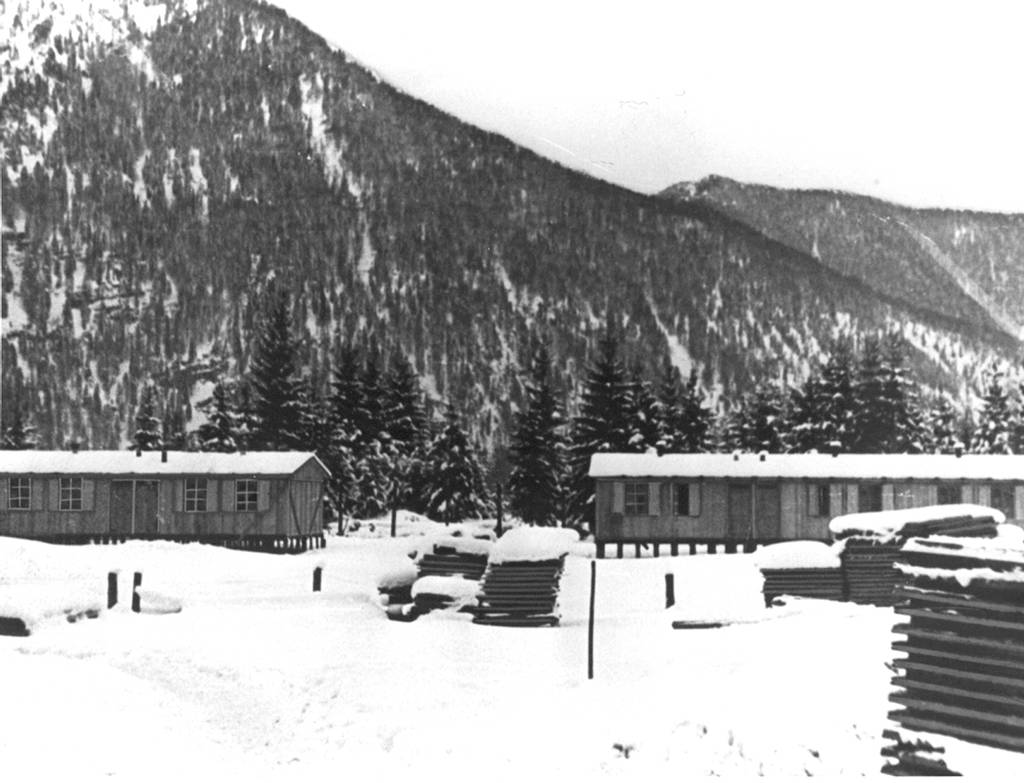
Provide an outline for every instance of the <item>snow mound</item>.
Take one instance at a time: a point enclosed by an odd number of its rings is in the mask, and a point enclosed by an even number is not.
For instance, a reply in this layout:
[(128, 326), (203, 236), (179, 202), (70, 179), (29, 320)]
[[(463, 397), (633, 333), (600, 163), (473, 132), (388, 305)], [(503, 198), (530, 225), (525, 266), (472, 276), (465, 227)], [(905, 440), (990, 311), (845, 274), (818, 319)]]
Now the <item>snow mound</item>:
[(180, 599), (149, 590), (140, 590), (137, 591), (140, 599), (140, 612), (150, 614), (169, 614), (181, 612), (182, 608), (182, 602)]
[(476, 596), (479, 591), (479, 583), (474, 580), (451, 576), (426, 576), (417, 580), (412, 587), (412, 595), (414, 599), (420, 596), (440, 596), (450, 600), (455, 608), (462, 607), (476, 602)]
[(579, 540), (579, 534), (573, 529), (524, 526), (520, 526), (505, 533), (494, 545), (490, 554), (490, 563), (497, 564), (511, 562), (529, 562), (554, 560), (566, 555)]
[(1015, 543), (1019, 545), (1024, 545), (1024, 529), (1014, 524), (1007, 523), (997, 526), (997, 538), (1001, 543), (1008, 544)]
[(938, 506), (928, 506), (916, 508), (847, 514), (832, 519), (828, 527), (833, 536), (840, 538), (852, 535), (865, 535), (877, 538), (888, 539), (899, 537), (909, 525), (963, 518), (980, 521), (993, 521), (997, 524), (1005, 524), (1005, 515), (996, 509), (974, 504), (953, 504)]
[(776, 569), (780, 570), (797, 569), (818, 569), (839, 568), (842, 564), (835, 548), (822, 542), (814, 541), (793, 541), (774, 544), (761, 548), (753, 555), (754, 561), (760, 569)]
[(472, 537), (470, 538), (458, 536), (443, 536), (432, 541), (435, 548), (441, 547), (451, 549), (460, 554), (476, 555), (486, 557), (491, 553), (493, 546), (493, 542), (487, 539)]
[[(674, 621), (720, 623), (748, 622), (764, 618), (767, 613), (764, 603), (763, 589), (764, 579), (752, 555), (698, 558), (707, 562), (694, 562), (695, 568), (688, 568), (675, 579), (675, 604), (668, 611)], [(716, 585), (729, 584), (729, 590), (714, 589)]]
[(88, 614), (97, 615), (104, 609), (105, 603), (97, 594), (90, 595), (90, 591), (75, 583), (58, 585), (29, 584), (14, 586), (6, 586), (0, 589), (0, 617), (19, 619), (30, 632), (44, 622), (65, 617), (78, 617)]
[(380, 576), (377, 583), (378, 590), (385, 592), (411, 586), (418, 578), (418, 570), (413, 562), (407, 560), (403, 562), (396, 562), (396, 564)]

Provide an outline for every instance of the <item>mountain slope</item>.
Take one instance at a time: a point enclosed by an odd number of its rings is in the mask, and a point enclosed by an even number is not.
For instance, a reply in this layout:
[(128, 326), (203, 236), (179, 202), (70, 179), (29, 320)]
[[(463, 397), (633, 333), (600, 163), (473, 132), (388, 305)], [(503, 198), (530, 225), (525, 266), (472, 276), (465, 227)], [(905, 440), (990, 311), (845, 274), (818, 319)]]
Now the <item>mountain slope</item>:
[(684, 183), (668, 189), (661, 195), (678, 203), (703, 204), (726, 213), (790, 247), (808, 253), (839, 272), (858, 278), (874, 289), (936, 313), (945, 313), (964, 320), (990, 320), (1011, 337), (1021, 338), (1024, 315), (1024, 215), (991, 214), (949, 210), (914, 209), (848, 193), (814, 190), (788, 190), (740, 183), (721, 177), (710, 177), (697, 183)]
[(914, 359), (927, 383), (956, 389), (992, 360), (1007, 360), (1016, 346), (980, 307), (960, 292), (949, 310), (922, 307), (818, 262), (811, 253), (760, 233), (709, 206), (639, 195), (562, 168), (493, 134), (480, 131), (386, 85), (278, 10), (249, 0), (163, 4), (109, 0), (109, 14), (47, 23), (49, 11), (37, 0), (7, 4), (2, 93), (4, 240), (4, 390), (29, 389), (44, 444), (57, 446), (74, 437), (96, 448), (126, 443), (139, 387), (148, 379), (193, 401), (208, 393), (211, 380), (243, 372), (261, 292), (272, 277), (293, 291), (302, 358), (318, 390), (325, 391), (338, 345), (358, 334), (409, 355), (433, 399), (450, 396), (475, 416), (475, 434), (500, 448), (520, 392), (518, 373), (532, 339), (546, 335), (567, 387), (580, 377), (588, 350), (609, 311), (626, 321), (628, 355), (651, 366), (667, 354), (685, 370), (697, 365), (706, 389), (731, 395), (759, 378), (802, 377), (837, 333), (900, 328), (916, 348)]

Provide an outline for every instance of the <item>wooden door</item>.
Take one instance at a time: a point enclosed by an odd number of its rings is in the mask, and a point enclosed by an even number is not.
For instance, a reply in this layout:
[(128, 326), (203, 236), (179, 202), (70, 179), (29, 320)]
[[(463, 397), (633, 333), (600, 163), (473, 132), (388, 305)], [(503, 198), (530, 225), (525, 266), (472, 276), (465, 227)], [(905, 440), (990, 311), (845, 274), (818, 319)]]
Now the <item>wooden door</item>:
[(116, 534), (131, 534), (133, 530), (133, 481), (127, 480), (115, 480), (110, 482), (110, 532)]
[(158, 533), (157, 517), (158, 513), (158, 481), (136, 481), (134, 506), (135, 514), (135, 522), (134, 533), (141, 535)]
[(755, 527), (758, 539), (775, 539), (780, 537), (781, 531), (781, 508), (780, 487), (776, 484), (757, 485), (756, 504), (756, 522)]
[(728, 488), (728, 530), (730, 538), (740, 540), (750, 538), (752, 531), (752, 511), (751, 506), (752, 496), (750, 484), (730, 484)]

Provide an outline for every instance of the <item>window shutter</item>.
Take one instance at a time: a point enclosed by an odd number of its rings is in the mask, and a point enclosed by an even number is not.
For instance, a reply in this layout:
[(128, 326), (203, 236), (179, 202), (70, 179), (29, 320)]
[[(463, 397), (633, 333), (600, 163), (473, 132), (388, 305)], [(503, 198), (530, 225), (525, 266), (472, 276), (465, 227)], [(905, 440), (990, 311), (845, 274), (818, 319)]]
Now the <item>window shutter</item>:
[[(843, 499), (844, 489), (843, 485), (839, 484), (834, 484), (830, 486), (830, 514), (833, 516), (838, 516), (844, 513)], [(855, 499), (855, 494), (851, 494)]]
[(178, 512), (184, 512), (185, 482), (185, 478), (171, 483), (174, 489), (175, 496), (172, 503), (173, 508)]
[(612, 512), (615, 513), (624, 513), (624, 482), (612, 482), (613, 493)]
[(51, 511), (59, 510), (59, 479), (54, 478), (49, 480), (49, 493), (48, 506)]
[(224, 480), (222, 483), (222, 491), (221, 495), (222, 499), (221, 510), (231, 512), (235, 510), (235, 480)]
[(812, 517), (817, 517), (821, 516), (821, 510), (819, 504), (818, 489), (818, 485), (812, 484), (806, 485), (807, 495), (807, 516)]
[(42, 510), (43, 506), (44, 482), (39, 479), (31, 479), (31, 506), (33, 510)]
[(688, 492), (689, 496), (688, 501), (689, 499), (688, 515), (692, 517), (700, 517), (700, 483), (690, 483)]
[(218, 503), (218, 492), (219, 488), (218, 481), (211, 479), (207, 479), (207, 511), (217, 511)]
[(1020, 485), (1014, 487), (1014, 513), (1013, 518), (1019, 520), (1024, 519), (1024, 486), (1018, 486)]
[(95, 486), (95, 481), (88, 479), (82, 479), (82, 509), (85, 511), (92, 511), (94, 508)]
[(961, 487), (961, 503), (974, 503), (974, 498), (973, 485), (967, 484), (963, 484)]
[(270, 482), (266, 480), (259, 480), (257, 483), (257, 511), (262, 512), (269, 510), (270, 505), (269, 498), (269, 486)]
[(651, 482), (649, 485), (649, 515), (659, 517), (661, 513), (660, 506), (660, 484), (656, 482)]
[(882, 496), (881, 500), (882, 504), (882, 510), (892, 510), (894, 507), (894, 488), (892, 484), (883, 484), (882, 489)]
[(9, 496), (10, 478), (6, 478), (0, 481), (0, 511), (5, 511), (9, 509)]
[(977, 503), (984, 506), (991, 506), (991, 487), (988, 485), (977, 486)]

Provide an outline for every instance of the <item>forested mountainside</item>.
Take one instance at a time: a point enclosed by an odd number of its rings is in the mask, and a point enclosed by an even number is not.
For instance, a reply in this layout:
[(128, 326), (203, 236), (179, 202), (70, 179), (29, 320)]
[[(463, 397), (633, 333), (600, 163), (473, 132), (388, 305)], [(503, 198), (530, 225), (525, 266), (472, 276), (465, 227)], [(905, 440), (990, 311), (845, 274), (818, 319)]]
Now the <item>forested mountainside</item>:
[(738, 182), (715, 175), (696, 183), (683, 183), (667, 189), (662, 195), (686, 204), (702, 203), (727, 213), (772, 238), (811, 255), (836, 270), (859, 279), (875, 289), (934, 311), (968, 319), (977, 318), (976, 308), (981, 307), (1008, 334), (1019, 338), (1024, 324), (1024, 215), (933, 209), (915, 209), (849, 193), (817, 190), (790, 190)]
[(470, 415), (476, 436), (492, 447), (505, 443), (531, 339), (545, 337), (567, 388), (576, 382), (609, 312), (625, 322), (627, 356), (653, 369), (667, 353), (686, 372), (693, 364), (712, 395), (740, 393), (760, 378), (803, 377), (839, 331), (859, 334), (898, 327), (910, 341), (918, 378), (949, 391), (978, 380), (983, 365), (1011, 359), (1016, 347), (983, 309), (948, 282), (947, 307), (929, 307), (817, 261), (808, 249), (767, 237), (708, 206), (640, 195), (575, 173), (395, 90), (275, 8), (248, 0), (193, 3), (93, 0), (82, 17), (43, 0), (8, 0), (0, 14), (0, 117), (4, 155), (3, 396), (27, 395), (42, 446), (59, 446), (74, 438), (93, 448), (127, 444), (139, 389), (148, 381), (192, 401), (209, 394), (211, 380), (233, 378), (245, 369), (261, 294), (271, 277), (292, 293), (303, 363), (316, 389), (325, 391), (341, 343), (358, 338), (407, 353), (432, 399), (451, 398)]

